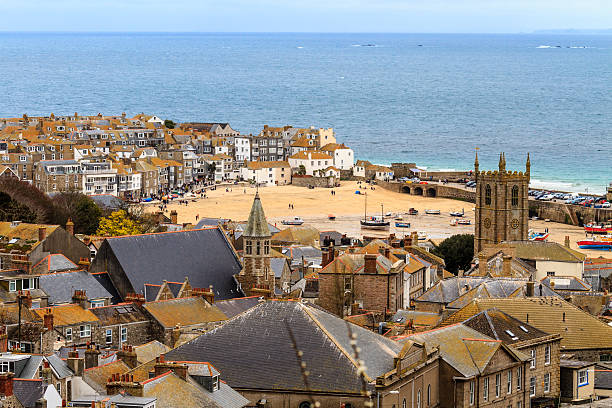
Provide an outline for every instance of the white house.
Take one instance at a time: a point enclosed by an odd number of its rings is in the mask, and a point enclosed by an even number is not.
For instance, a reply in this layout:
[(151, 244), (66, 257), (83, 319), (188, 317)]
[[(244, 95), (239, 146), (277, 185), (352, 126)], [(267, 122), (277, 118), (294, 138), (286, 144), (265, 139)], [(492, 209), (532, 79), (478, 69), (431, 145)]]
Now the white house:
[(305, 174), (313, 176), (317, 171), (324, 170), (333, 165), (333, 158), (328, 154), (317, 151), (302, 151), (289, 157), (289, 163), (292, 169), (296, 169), (303, 165), (305, 170)]
[(291, 167), (287, 161), (276, 161), (254, 162), (247, 162), (245, 167), (241, 168), (241, 177), (245, 180), (250, 180), (258, 184), (264, 184), (268, 186), (290, 184), (291, 180)]
[(370, 178), (372, 174), (376, 180), (387, 181), (391, 180), (393, 178), (394, 174), (393, 170), (389, 167), (378, 165), (371, 165), (366, 167), (366, 175), (370, 176)]
[(370, 162), (362, 160), (358, 160), (353, 167), (353, 176), (357, 177), (361, 177), (365, 178), (366, 176), (366, 167), (370, 166), (371, 164)]
[(250, 139), (247, 137), (240, 136), (242, 137), (235, 137), (235, 155), (236, 161), (251, 161), (251, 150)]
[(214, 181), (219, 182), (235, 178), (232, 165), (232, 158), (225, 154), (217, 154), (211, 157), (207, 160), (209, 164), (213, 164), (215, 169), (214, 174)]
[(343, 144), (329, 143), (321, 148), (321, 151), (328, 154), (333, 158), (335, 167), (341, 170), (349, 170), (353, 168), (354, 162), (354, 154), (353, 150)]
[(333, 166), (329, 166), (329, 167), (323, 170), (319, 170), (318, 173), (314, 174), (323, 177), (333, 177), (339, 179), (340, 177), (340, 170), (337, 168)]

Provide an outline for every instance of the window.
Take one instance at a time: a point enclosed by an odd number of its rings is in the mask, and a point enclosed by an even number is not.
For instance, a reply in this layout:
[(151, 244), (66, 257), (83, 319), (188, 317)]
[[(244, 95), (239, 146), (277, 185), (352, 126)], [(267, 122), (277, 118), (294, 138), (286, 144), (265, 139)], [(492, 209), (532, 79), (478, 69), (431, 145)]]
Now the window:
[(91, 326), (89, 325), (81, 325), (79, 329), (79, 335), (81, 338), (86, 337), (90, 337), (91, 335)]
[(522, 408), (522, 403), (523, 402), (519, 401), (517, 403), (517, 408)]
[(127, 327), (121, 327), (121, 341), (122, 343), (127, 342)]
[(9, 291), (11, 292), (15, 292), (17, 290), (16, 287), (16, 280), (13, 280), (9, 281)]
[(515, 185), (512, 189), (511, 194), (511, 203), (513, 207), (514, 207), (518, 206), (519, 200), (519, 190), (518, 186)]
[(509, 395), (512, 391), (512, 372), (510, 369), (507, 374), (507, 392)]
[(496, 398), (500, 396), (501, 390), (501, 373), (499, 373), (497, 374), (496, 375), (495, 394)]
[(57, 392), (61, 395), (61, 382), (58, 382), (56, 385)]
[(530, 396), (535, 396), (536, 394), (536, 379), (535, 377), (531, 377), (530, 380)]
[(258, 241), (256, 243), (256, 255), (260, 255), (261, 253), (261, 243), (262, 242)]
[(485, 205), (491, 205), (491, 189), (490, 185), (487, 184), (485, 188)]
[(470, 381), (469, 386), (469, 401), (470, 405), (473, 405), (474, 403), (475, 381)]
[(3, 373), (11, 372), (15, 373), (14, 362), (4, 361), (2, 362), (0, 362), (0, 372)]
[[(417, 395), (417, 408), (421, 408), (421, 390), (418, 390)], [(404, 406), (405, 408), (405, 405)]]
[(66, 328), (65, 333), (66, 342), (67, 341), (72, 341), (72, 328)]
[(402, 404), (402, 408), (406, 408), (407, 406), (406, 400), (404, 397)]
[(91, 306), (92, 308), (103, 307), (104, 305), (104, 301), (102, 300), (91, 301)]
[(344, 287), (345, 291), (351, 291), (352, 289), (352, 284), (351, 277), (344, 277)]
[(580, 370), (578, 373), (578, 386), (583, 386), (588, 384), (588, 372), (585, 368), (585, 370)]
[(545, 347), (545, 365), (549, 365), (551, 362), (551, 345), (549, 344), (548, 343)]
[(547, 276), (555, 276), (555, 272), (553, 271), (548, 271), (547, 274)]
[(530, 368), (534, 369), (535, 367), (536, 369), (536, 350), (534, 349), (531, 350), (531, 355)]
[(523, 367), (521, 366), (517, 368), (517, 390), (521, 390), (522, 386), (522, 375)]
[(483, 382), (483, 399), (484, 401), (488, 401), (489, 389), (489, 379), (490, 378), (486, 377)]
[(545, 393), (549, 393), (550, 391), (550, 373), (546, 373), (544, 376), (544, 391)]
[(251, 255), (252, 253), (252, 241), (248, 240), (247, 242), (246, 240), (246, 254)]
[(427, 405), (429, 406), (431, 403), (431, 387), (432, 386), (428, 385), (427, 390)]

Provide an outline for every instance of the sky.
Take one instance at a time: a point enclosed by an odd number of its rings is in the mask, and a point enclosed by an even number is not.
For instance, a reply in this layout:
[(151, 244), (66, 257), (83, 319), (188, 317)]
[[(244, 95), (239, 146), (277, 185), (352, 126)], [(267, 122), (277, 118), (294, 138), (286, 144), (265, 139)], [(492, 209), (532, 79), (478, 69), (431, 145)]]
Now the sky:
[(612, 29), (612, 1), (606, 0), (220, 0), (0, 0), (0, 31), (106, 31), (183, 32), (396, 32), (419, 33), (505, 33), (528, 32), (543, 29)]

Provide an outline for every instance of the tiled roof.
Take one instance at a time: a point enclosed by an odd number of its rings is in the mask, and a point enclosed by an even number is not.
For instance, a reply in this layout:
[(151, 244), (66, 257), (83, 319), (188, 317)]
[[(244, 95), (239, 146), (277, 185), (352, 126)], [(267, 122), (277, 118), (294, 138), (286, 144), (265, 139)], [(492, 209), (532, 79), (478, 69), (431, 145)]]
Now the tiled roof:
[(536, 241), (505, 241), (491, 248), (494, 250), (510, 250), (515, 257), (530, 260), (536, 260), (566, 262), (583, 262), (586, 257), (584, 254), (560, 244), (552, 242)]
[(62, 379), (68, 377), (73, 376), (74, 374), (65, 361), (55, 354), (48, 355), (44, 358), (49, 362), (50, 366), (56, 374), (58, 378)]
[(25, 240), (29, 240), (38, 241), (39, 235), (39, 229), (44, 226), (46, 229), (47, 236), (54, 232), (58, 225), (39, 224), (21, 223), (15, 226), (10, 222), (0, 222), (0, 235), (4, 236), (8, 238), (20, 238)]
[(172, 328), (179, 324), (182, 326), (186, 326), (210, 322), (217, 322), (226, 320), (226, 316), (215, 306), (210, 304), (200, 297), (191, 297), (144, 303), (144, 308), (161, 324), (167, 328)]
[(46, 310), (51, 309), (53, 313), (55, 326), (69, 326), (89, 322), (98, 322), (98, 318), (88, 309), (83, 309), (79, 304), (66, 304), (68, 305), (63, 305), (40, 309), (35, 309), (34, 312), (38, 314), (41, 319), (42, 319)]
[(548, 334), (499, 310), (494, 308), (479, 313), (463, 322), (463, 324), (488, 336), (497, 340), (500, 340), (506, 344), (515, 344), (548, 336)]
[(249, 161), (251, 162), (247, 162), (247, 168), (253, 170), (261, 169), (266, 168), (289, 168), (290, 166), (288, 162), (289, 161)]
[(456, 312), (441, 324), (446, 325), (462, 321), (487, 309), (496, 308), (519, 320), (529, 324), (544, 332), (551, 334), (558, 334), (562, 335), (561, 344), (562, 350), (591, 349), (597, 349), (612, 348), (612, 327), (611, 327), (566, 301), (555, 297), (528, 297), (530, 298), (498, 299), (477, 299)]
[(39, 278), (40, 288), (44, 290), (49, 296), (49, 303), (54, 304), (71, 303), (73, 294), (75, 290), (85, 290), (88, 299), (99, 299), (106, 298), (110, 299), (112, 296), (92, 275), (85, 271), (75, 271), (73, 272), (62, 272), (51, 274), (41, 275)]
[[(305, 391), (295, 350), (292, 345), (289, 328), (296, 340), (297, 348), (303, 352), (303, 359), (310, 373), (309, 377), (311, 390), (317, 392), (335, 392), (358, 393), (361, 387), (354, 360), (347, 326), (349, 325), (361, 350), (360, 357), (364, 362), (367, 377), (373, 379), (393, 369), (393, 359), (401, 349), (401, 345), (372, 332), (351, 324), (316, 307), (298, 302), (286, 301), (267, 301), (239, 315), (222, 325), (167, 353), (166, 360), (211, 362), (221, 373), (231, 388), (245, 388)], [(257, 367), (246, 371), (244, 367)]]
[(316, 228), (309, 226), (301, 225), (303, 226), (292, 226), (280, 231), (272, 236), (271, 240), (276, 242), (291, 243), (297, 243), (305, 245), (314, 245), (319, 239), (319, 232)]
[[(242, 268), (234, 250), (219, 227), (203, 229), (109, 238), (103, 244), (109, 246), (122, 268), (135, 292), (143, 293), (145, 283), (161, 284), (164, 279), (171, 281), (183, 281), (187, 275), (193, 288), (207, 288), (212, 284), (216, 299), (226, 299), (242, 296), (234, 277)], [(120, 277), (111, 276), (112, 280)], [(92, 266), (96, 266), (95, 260)], [(135, 257), (136, 252), (139, 256)]]
[(554, 290), (584, 291), (590, 291), (592, 286), (580, 279), (572, 276), (547, 276), (541, 280), (541, 283)]
[(395, 314), (390, 321), (394, 323), (406, 324), (412, 319), (414, 327), (433, 327), (437, 325), (441, 320), (442, 316), (439, 313), (399, 309)]
[(131, 303), (121, 303), (121, 304), (98, 307), (89, 309), (100, 321), (100, 326), (108, 326), (112, 325), (133, 323), (140, 322), (147, 322), (149, 317), (137, 306)]
[[(323, 274), (329, 273), (342, 274), (364, 273), (365, 261), (365, 254), (345, 254), (335, 259), (318, 273)], [(388, 274), (391, 270), (393, 265), (390, 260), (381, 255), (377, 255), (376, 268), (378, 274)]]
[(333, 160), (333, 158), (327, 154), (317, 151), (301, 151), (289, 157), (290, 159), (307, 160)]

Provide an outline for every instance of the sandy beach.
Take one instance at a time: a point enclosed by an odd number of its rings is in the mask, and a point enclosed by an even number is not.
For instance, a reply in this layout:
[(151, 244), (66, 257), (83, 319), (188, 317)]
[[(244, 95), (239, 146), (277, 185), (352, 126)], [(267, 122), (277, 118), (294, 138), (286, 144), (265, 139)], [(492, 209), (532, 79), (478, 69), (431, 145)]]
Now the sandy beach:
[[(400, 237), (412, 231), (425, 231), (430, 238), (445, 238), (458, 233), (474, 233), (474, 204), (449, 199), (414, 196), (393, 192), (377, 187), (373, 190), (358, 187), (357, 182), (342, 182), (342, 186), (335, 189), (336, 194), (332, 196), (330, 189), (320, 188), (314, 190), (301, 187), (288, 186), (265, 187), (258, 189), (268, 221), (282, 229), (281, 221), (295, 217), (300, 217), (305, 221), (305, 225), (311, 225), (321, 231), (334, 230), (352, 236), (378, 236), (383, 237), (393, 232)], [(196, 217), (227, 218), (238, 221), (247, 220), (255, 191), (254, 187), (233, 186), (229, 192), (222, 186), (213, 191), (206, 191), (207, 198), (197, 198), (196, 202), (189, 200), (188, 206), (175, 203), (168, 204), (166, 215), (172, 210), (178, 211), (178, 222), (183, 223), (196, 223)], [(404, 221), (411, 222), (411, 229), (396, 228), (393, 222), (389, 232), (381, 231), (361, 230), (358, 220), (364, 217), (365, 194), (354, 194), (358, 190), (368, 193), (367, 204), (368, 215), (380, 214), (383, 203), (385, 213), (401, 214)], [(530, 228), (541, 231), (548, 227), (551, 241), (563, 244), (565, 235), (569, 235), (572, 249), (578, 249), (576, 243), (585, 236), (582, 228), (557, 223), (540, 221), (530, 221)], [(472, 226), (450, 226), (450, 212), (465, 210), (465, 218), (472, 220)], [(608, 256), (606, 251), (579, 250), (589, 256)], [(424, 215), (425, 209), (436, 209), (441, 211), (441, 215)], [(420, 211), (417, 216), (405, 215), (411, 207)], [(337, 216), (335, 221), (328, 221), (329, 214)], [(159, 210), (157, 206), (150, 205), (149, 211)], [(289, 204), (293, 204), (294, 209), (289, 209)]]

